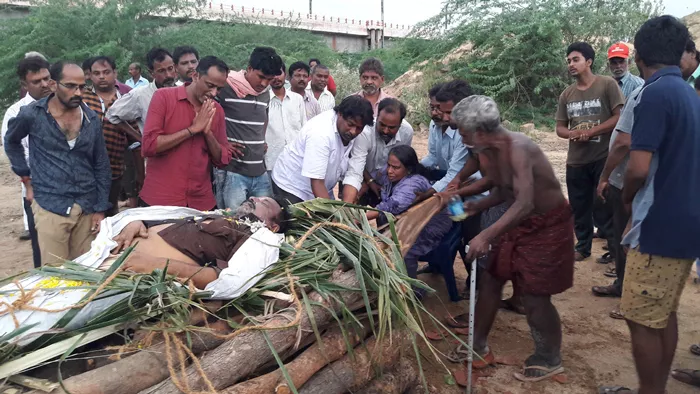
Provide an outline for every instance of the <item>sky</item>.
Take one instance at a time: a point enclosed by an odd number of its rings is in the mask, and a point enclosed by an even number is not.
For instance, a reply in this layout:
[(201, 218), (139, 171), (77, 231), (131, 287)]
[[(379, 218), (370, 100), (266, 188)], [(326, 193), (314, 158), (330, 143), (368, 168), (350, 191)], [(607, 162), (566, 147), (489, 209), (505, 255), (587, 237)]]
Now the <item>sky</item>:
[[(314, 14), (343, 18), (367, 20), (369, 19), (380, 20), (380, 8), (381, 0), (311, 0)], [(438, 13), (440, 9), (442, 1), (436, 0), (384, 0), (385, 16), (385, 23), (414, 24), (430, 17)], [(309, 7), (309, 0), (210, 0), (216, 3), (223, 2), (227, 4), (234, 4), (235, 6), (256, 7), (287, 11), (292, 11), (306, 13)], [(682, 17), (696, 11), (700, 11), (700, 1), (686, 0), (663, 0), (666, 14)]]

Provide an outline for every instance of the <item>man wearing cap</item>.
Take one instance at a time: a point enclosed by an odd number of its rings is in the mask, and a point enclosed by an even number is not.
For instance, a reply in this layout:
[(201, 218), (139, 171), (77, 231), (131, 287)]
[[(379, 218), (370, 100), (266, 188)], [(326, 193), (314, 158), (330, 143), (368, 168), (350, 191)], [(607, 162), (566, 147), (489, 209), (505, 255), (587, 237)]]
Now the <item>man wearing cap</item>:
[[(605, 202), (600, 209), (608, 209), (611, 213), (612, 223), (609, 227), (612, 231), (607, 235), (609, 251), (602, 256), (599, 262), (614, 262), (615, 266), (607, 269), (605, 276), (617, 277), (614, 283), (608, 286), (593, 286), (592, 291), (595, 296), (617, 296), (621, 293), (626, 257), (624, 250), (620, 244), (629, 216), (621, 200), (622, 192), (622, 180), (627, 161), (625, 158), (629, 149), (630, 138), (629, 133), (633, 119), (632, 108), (625, 117), (625, 121), (622, 121), (622, 114), (616, 127), (611, 134), (608, 157), (598, 183), (598, 197)], [(627, 103), (633, 107), (636, 105), (636, 99), (632, 98), (634, 92), (644, 84), (644, 80), (634, 75), (629, 72), (630, 54), (630, 46), (622, 41), (612, 45), (608, 50), (608, 64), (611, 74), (618, 84)], [(615, 318), (622, 318), (617, 309), (609, 315)], [(625, 135), (618, 137), (618, 131), (622, 131)]]
[(630, 73), (629, 70), (629, 65), (630, 49), (627, 43), (619, 42), (612, 45), (608, 50), (608, 65), (613, 77), (617, 82), (625, 98), (626, 98), (638, 87), (643, 85), (644, 81), (643, 79)]

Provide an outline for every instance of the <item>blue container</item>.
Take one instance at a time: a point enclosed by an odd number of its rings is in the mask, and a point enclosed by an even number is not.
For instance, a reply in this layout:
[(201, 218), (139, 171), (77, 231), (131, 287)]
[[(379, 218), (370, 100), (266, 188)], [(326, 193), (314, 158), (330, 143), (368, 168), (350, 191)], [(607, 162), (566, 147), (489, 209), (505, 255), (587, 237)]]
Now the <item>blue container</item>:
[(466, 219), (467, 215), (464, 210), (463, 201), (459, 196), (453, 196), (450, 200), (448, 204), (448, 210), (450, 217), (453, 221), (461, 221)]

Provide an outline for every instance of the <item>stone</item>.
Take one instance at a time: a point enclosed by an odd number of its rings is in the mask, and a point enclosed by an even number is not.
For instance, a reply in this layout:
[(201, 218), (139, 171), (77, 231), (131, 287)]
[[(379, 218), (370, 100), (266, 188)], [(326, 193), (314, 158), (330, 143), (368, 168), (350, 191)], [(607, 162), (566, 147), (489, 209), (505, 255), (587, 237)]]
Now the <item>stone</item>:
[(526, 123), (522, 125), (521, 124), (520, 131), (526, 133), (532, 132), (535, 130), (535, 126), (534, 123)]

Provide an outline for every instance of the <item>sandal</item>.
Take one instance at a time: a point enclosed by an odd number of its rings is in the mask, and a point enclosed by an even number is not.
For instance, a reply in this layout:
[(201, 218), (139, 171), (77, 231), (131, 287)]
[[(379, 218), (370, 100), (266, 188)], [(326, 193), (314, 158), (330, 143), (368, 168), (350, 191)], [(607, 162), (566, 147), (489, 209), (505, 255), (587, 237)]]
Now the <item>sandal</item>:
[(598, 388), (598, 394), (634, 394), (636, 391), (629, 388), (621, 386), (603, 386)]
[[(434, 330), (430, 330), (425, 332), (425, 336), (429, 339), (435, 341), (442, 340), (452, 336), (446, 331), (442, 330), (436, 331)], [(468, 328), (452, 328), (452, 332), (457, 335), (468, 336), (469, 332)]]
[(613, 285), (607, 286), (593, 286), (591, 290), (594, 295), (600, 297), (621, 297), (621, 292), (617, 287)]
[(455, 316), (447, 315), (445, 323), (448, 327), (455, 328), (469, 328), (469, 313), (466, 313)]
[(700, 370), (684, 369), (675, 369), (671, 372), (671, 376), (675, 379), (679, 381), (693, 386), (700, 387)]
[(613, 278), (617, 278), (617, 274), (616, 269), (614, 266), (610, 266), (604, 271), (604, 275), (607, 277)]
[[(454, 363), (462, 363), (467, 364), (468, 357), (471, 351), (467, 347), (461, 344), (454, 349), (450, 351), (447, 355), (448, 360)], [(473, 369), (482, 369), (496, 364), (495, 357), (490, 348), (484, 356), (476, 355), (473, 357), (472, 366)]]
[[(518, 372), (514, 373), (514, 377), (518, 380), (524, 382), (538, 382), (560, 374), (564, 372), (564, 368), (560, 365), (551, 368), (537, 365), (531, 365), (529, 366), (524, 366), (522, 373)], [(533, 370), (542, 371), (546, 373), (539, 376), (526, 376), (524, 372), (528, 370)]]
[(611, 318), (619, 320), (624, 320), (624, 315), (618, 307), (610, 312), (609, 315)]
[(692, 344), (694, 345), (691, 345), (690, 349), (689, 349), (692, 354), (700, 356), (700, 345), (696, 344)]

